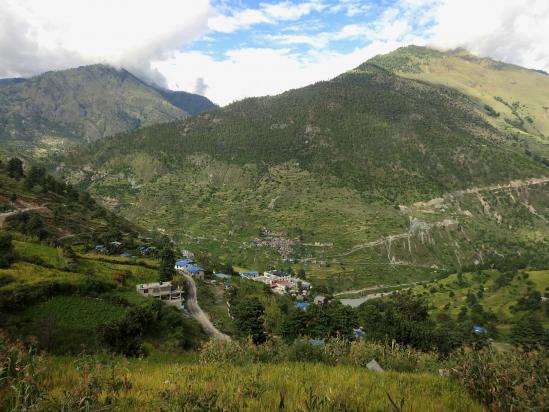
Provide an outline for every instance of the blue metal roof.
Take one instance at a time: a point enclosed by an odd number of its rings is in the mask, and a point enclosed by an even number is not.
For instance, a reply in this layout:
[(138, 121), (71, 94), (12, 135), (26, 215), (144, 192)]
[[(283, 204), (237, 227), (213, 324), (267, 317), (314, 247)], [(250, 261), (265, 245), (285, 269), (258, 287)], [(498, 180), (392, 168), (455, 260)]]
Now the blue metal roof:
[(302, 309), (307, 309), (310, 305), (310, 303), (306, 302), (296, 302), (295, 305), (297, 308)]
[(188, 270), (189, 273), (197, 273), (202, 271), (204, 270), (198, 267), (194, 266), (189, 269)]
[(182, 260), (176, 262), (176, 265), (179, 266), (185, 266), (194, 262), (192, 259), (187, 259), (189, 258)]
[(479, 325), (474, 325), (474, 327), (473, 329), (475, 333), (480, 334), (486, 334), (488, 332), (487, 329)]
[(246, 276), (253, 277), (259, 276), (259, 273), (255, 271), (251, 271), (253, 272), (242, 272), (238, 273), (242, 276)]

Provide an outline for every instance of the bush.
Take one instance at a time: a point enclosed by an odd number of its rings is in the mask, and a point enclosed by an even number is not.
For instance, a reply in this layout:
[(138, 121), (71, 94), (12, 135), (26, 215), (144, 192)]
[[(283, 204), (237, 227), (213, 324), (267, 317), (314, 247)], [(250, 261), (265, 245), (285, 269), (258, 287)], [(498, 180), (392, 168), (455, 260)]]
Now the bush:
[(313, 345), (307, 340), (298, 339), (293, 342), (288, 351), (288, 360), (294, 362), (323, 362), (325, 358), (324, 348), (323, 345)]
[(100, 326), (98, 330), (98, 337), (101, 344), (114, 353), (118, 353), (127, 356), (137, 356), (145, 354), (142, 345), (142, 338), (145, 334), (148, 327), (152, 326), (155, 321), (152, 310), (139, 307), (131, 309), (124, 319), (112, 321)]
[(512, 327), (511, 332), (511, 340), (516, 345), (526, 349), (534, 349), (538, 347), (542, 347), (549, 348), (549, 333), (544, 328), (542, 323), (533, 314), (529, 314), (519, 319)]
[(211, 363), (229, 364), (240, 365), (250, 363), (252, 360), (252, 356), (244, 347), (241, 343), (233, 341), (226, 341), (214, 340), (212, 339), (203, 344), (199, 352), (199, 357), (200, 363), (206, 364)]
[(460, 382), (474, 398), (486, 405), (490, 410), (499, 411), (539, 411), (546, 410), (549, 405), (549, 400), (547, 390), (549, 386), (549, 368), (546, 351), (525, 353), (516, 351), (512, 352), (498, 353), (493, 350), (482, 350), (484, 351), (469, 352), (453, 359), (458, 366), (451, 370), (452, 377)]
[(15, 254), (12, 243), (12, 238), (9, 234), (5, 233), (0, 233), (0, 268), (9, 267), (12, 262), (13, 262), (15, 258)]
[(351, 345), (347, 361), (352, 365), (360, 367), (365, 367), (374, 358), (382, 368), (391, 370), (404, 372), (421, 371), (431, 371), (436, 370), (438, 363), (437, 355), (434, 353), (429, 353), (421, 352), (409, 347), (404, 347), (394, 342), (390, 345), (361, 341), (354, 341)]

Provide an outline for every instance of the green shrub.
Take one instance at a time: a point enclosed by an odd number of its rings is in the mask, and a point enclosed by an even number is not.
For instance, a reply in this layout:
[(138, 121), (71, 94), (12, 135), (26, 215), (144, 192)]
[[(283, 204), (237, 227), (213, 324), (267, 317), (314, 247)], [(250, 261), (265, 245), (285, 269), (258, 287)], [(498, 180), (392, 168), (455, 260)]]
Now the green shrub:
[(473, 397), (487, 406), (492, 411), (545, 411), (549, 406), (549, 399), (547, 389), (549, 385), (549, 365), (547, 361), (547, 351), (533, 352), (519, 352), (519, 351), (500, 353), (490, 350), (483, 350), (466, 353), (453, 359), (457, 366), (451, 370), (451, 375), (467, 389)]
[(12, 238), (9, 234), (5, 233), (0, 233), (0, 268), (9, 267), (14, 260), (15, 259), (15, 255), (12, 242)]
[(147, 329), (154, 327), (155, 319), (153, 308), (149, 307), (148, 308), (136, 307), (129, 310), (126, 316), (122, 319), (112, 321), (102, 325), (98, 329), (98, 338), (102, 345), (112, 352), (129, 356), (137, 356), (145, 354), (142, 345), (143, 341), (142, 338), (147, 333)]
[(244, 347), (242, 343), (231, 341), (209, 340), (201, 347), (199, 354), (200, 363), (215, 363), (240, 365), (252, 362), (251, 354)]
[(308, 340), (297, 339), (293, 343), (289, 348), (288, 353), (288, 360), (294, 362), (323, 362), (325, 358), (324, 348), (323, 345), (315, 345), (311, 344)]

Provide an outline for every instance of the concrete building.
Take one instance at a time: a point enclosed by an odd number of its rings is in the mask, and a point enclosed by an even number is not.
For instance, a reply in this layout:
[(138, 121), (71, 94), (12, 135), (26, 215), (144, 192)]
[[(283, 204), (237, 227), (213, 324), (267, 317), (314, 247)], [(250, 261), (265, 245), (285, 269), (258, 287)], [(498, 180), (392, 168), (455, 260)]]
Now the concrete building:
[(161, 300), (168, 304), (175, 305), (173, 306), (181, 307), (184, 299), (183, 295), (183, 291), (181, 288), (173, 286), (171, 282), (153, 282), (155, 283), (140, 284), (136, 285), (136, 292), (144, 296), (149, 297)]

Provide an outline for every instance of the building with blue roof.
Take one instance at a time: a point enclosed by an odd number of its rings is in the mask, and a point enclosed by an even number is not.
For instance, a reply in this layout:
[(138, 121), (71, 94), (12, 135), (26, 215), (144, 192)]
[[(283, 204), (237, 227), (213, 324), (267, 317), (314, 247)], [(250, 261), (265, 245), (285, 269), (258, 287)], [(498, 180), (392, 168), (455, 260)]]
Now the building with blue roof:
[(196, 266), (191, 266), (190, 268), (186, 269), (186, 272), (192, 276), (198, 278), (203, 279), (204, 277), (204, 269), (201, 268)]
[(95, 246), (95, 250), (99, 252), (103, 252), (108, 250), (107, 249), (106, 246), (102, 244), (99, 244)]
[(357, 329), (353, 329), (353, 331), (355, 338), (361, 338), (365, 336), (365, 332), (362, 329), (358, 328)]
[(257, 277), (259, 276), (259, 272), (253, 271), (249, 272), (240, 272), (239, 274), (244, 277)]
[(295, 307), (299, 309), (306, 310), (310, 305), (310, 303), (308, 302), (295, 302)]
[(488, 333), (487, 329), (479, 325), (474, 325), (473, 329), (474, 333), (479, 334), (486, 334)]
[(183, 270), (187, 269), (192, 266), (194, 262), (192, 259), (188, 258), (175, 262), (175, 269), (178, 270)]

